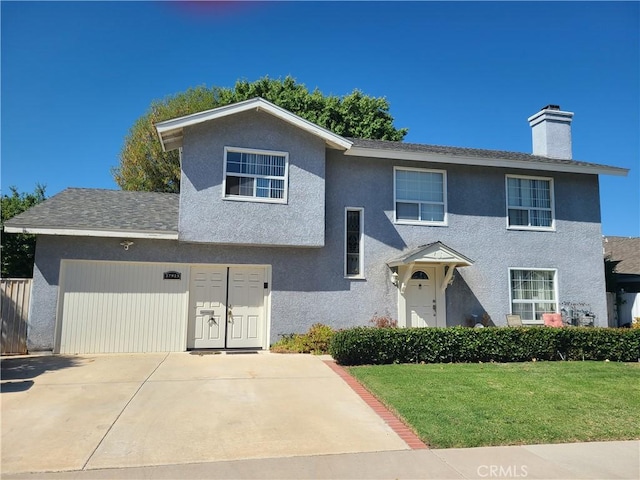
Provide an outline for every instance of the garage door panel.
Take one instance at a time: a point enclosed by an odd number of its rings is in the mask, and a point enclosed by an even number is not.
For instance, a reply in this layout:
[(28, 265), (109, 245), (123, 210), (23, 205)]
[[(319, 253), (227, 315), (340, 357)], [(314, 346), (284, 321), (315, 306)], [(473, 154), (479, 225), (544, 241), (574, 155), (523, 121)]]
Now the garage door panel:
[[(172, 264), (144, 264), (105, 262), (64, 261), (61, 290), (62, 307), (60, 345), (58, 350), (62, 353), (82, 353), (178, 351), (184, 349), (186, 323), (186, 298), (188, 286), (188, 267)], [(181, 280), (163, 280), (163, 273), (169, 270), (182, 272)]]

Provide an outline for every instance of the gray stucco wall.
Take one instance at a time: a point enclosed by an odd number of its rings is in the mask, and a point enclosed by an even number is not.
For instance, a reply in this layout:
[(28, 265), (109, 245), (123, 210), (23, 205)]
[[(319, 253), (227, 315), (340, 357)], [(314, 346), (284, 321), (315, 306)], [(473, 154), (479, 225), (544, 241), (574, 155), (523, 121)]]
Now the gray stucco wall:
[[(368, 283), (384, 282), (375, 277), (380, 273), (379, 266), (397, 255), (398, 250), (406, 250), (438, 240), (475, 261), (473, 266), (458, 269), (454, 282), (447, 290), (447, 322), (448, 326), (464, 324), (467, 316), (487, 312), (498, 326), (505, 324), (505, 315), (510, 313), (509, 267), (558, 269), (559, 302), (587, 303), (596, 315), (598, 325), (607, 326), (600, 218), (598, 177), (593, 175), (552, 174), (530, 171), (410, 162), (393, 162), (388, 160), (353, 158), (329, 152), (327, 174), (327, 192), (340, 192), (340, 196), (329, 194), (327, 201), (328, 235), (327, 244), (332, 245), (343, 227), (333, 220), (341, 215), (345, 206), (364, 206), (365, 248), (365, 266)], [(422, 168), (443, 169), (447, 170), (449, 226), (394, 225), (393, 170), (394, 165)], [(506, 201), (505, 174), (544, 176), (554, 178), (556, 231), (550, 232), (508, 230), (506, 226)]]
[[(186, 128), (182, 156), (181, 198), (179, 224), (180, 239), (187, 242), (320, 247), (324, 245), (325, 148), (324, 141), (264, 112), (246, 112)], [(223, 167), (225, 146), (289, 152), (288, 204), (262, 203), (223, 199)]]
[[(191, 264), (272, 264), (271, 341), (276, 341), (280, 334), (305, 331), (316, 321), (342, 328), (364, 323), (376, 312), (394, 314), (395, 288), (388, 282), (352, 282), (344, 279), (341, 250), (277, 247), (242, 247), (185, 243), (163, 240), (139, 240), (126, 252), (119, 244), (121, 239), (39, 236), (38, 240), (34, 272), (33, 299), (29, 328), (29, 350), (53, 350), (60, 263), (62, 259), (77, 259), (146, 262), (171, 262)], [(382, 275), (387, 268), (379, 265), (374, 268)], [(369, 301), (374, 295), (378, 301), (374, 304)], [(331, 257), (338, 254), (337, 262)]]
[[(459, 269), (453, 284), (446, 290), (448, 326), (463, 324), (467, 316), (487, 312), (497, 325), (503, 325), (510, 308), (508, 267), (553, 268), (558, 270), (559, 302), (589, 303), (601, 327), (607, 324), (597, 175), (552, 174), (555, 193), (556, 232), (515, 231), (506, 229), (505, 210), (505, 173), (540, 175), (539, 172), (511, 171), (503, 169), (420, 163), (346, 157), (336, 152), (328, 152), (326, 172), (326, 230), (322, 236), (323, 248), (273, 247), (218, 245), (190, 242), (209, 231), (196, 224), (216, 216), (205, 213), (216, 209), (203, 197), (194, 198), (204, 192), (188, 185), (194, 200), (189, 205), (203, 209), (196, 218), (196, 210), (180, 219), (188, 228), (182, 239), (190, 241), (137, 240), (129, 251), (122, 250), (119, 239), (38, 236), (29, 332), (29, 350), (53, 349), (60, 260), (64, 258), (123, 261), (222, 264), (268, 264), (272, 266), (271, 341), (277, 340), (279, 334), (306, 331), (311, 324), (319, 322), (339, 328), (366, 324), (374, 314), (397, 317), (397, 288), (391, 284), (386, 262), (403, 251), (438, 240), (474, 260), (474, 266)], [(393, 165), (447, 169), (449, 222), (447, 227), (393, 225)], [(343, 278), (344, 207), (364, 207), (365, 280), (351, 280)], [(280, 241), (290, 234), (300, 243), (304, 242), (297, 223), (283, 220), (273, 229), (267, 225), (273, 217), (266, 217), (263, 233), (251, 238)], [(238, 217), (226, 220), (231, 225), (244, 222), (239, 212)], [(244, 209), (261, 208), (262, 204), (242, 203)], [(207, 224), (227, 229), (226, 221)], [(318, 231), (309, 233), (319, 244)], [(265, 205), (276, 209), (280, 205)]]

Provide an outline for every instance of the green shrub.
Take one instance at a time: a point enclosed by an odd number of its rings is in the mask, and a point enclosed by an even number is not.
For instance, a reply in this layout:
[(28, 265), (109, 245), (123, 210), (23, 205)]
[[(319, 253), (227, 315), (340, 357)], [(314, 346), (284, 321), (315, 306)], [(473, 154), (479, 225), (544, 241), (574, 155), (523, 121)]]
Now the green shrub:
[(339, 364), (348, 365), (402, 363), (483, 362), (517, 362), (537, 360), (603, 360), (633, 362), (640, 360), (640, 330), (599, 328), (549, 328), (539, 327), (474, 329), (461, 327), (445, 328), (417, 328), (399, 329), (359, 327), (337, 332), (330, 343), (330, 353)]
[(317, 323), (312, 325), (306, 334), (289, 334), (283, 335), (281, 339), (271, 346), (271, 351), (275, 353), (304, 353), (325, 354), (329, 353), (329, 347), (331, 340), (336, 332), (330, 327), (321, 323)]
[(276, 353), (308, 353), (308, 348), (305, 335), (295, 334), (285, 334), (274, 344), (270, 348), (271, 352)]
[(321, 323), (313, 324), (306, 335), (306, 340), (308, 348), (311, 353), (322, 354), (327, 354), (329, 351), (329, 347), (331, 340), (335, 333), (335, 331), (330, 327)]

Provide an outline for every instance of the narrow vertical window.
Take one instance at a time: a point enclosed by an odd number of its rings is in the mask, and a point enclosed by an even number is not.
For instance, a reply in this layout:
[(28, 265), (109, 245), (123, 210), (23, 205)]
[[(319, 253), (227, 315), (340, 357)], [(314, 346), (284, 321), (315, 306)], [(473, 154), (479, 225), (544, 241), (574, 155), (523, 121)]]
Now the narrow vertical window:
[(345, 276), (360, 278), (364, 277), (363, 266), (363, 208), (347, 208), (345, 211)]

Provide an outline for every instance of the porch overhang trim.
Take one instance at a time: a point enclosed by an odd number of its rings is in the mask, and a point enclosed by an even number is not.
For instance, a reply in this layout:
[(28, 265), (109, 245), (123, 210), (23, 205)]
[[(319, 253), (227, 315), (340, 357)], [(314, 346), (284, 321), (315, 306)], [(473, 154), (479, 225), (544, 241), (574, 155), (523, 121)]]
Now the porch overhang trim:
[(456, 268), (474, 265), (472, 260), (438, 241), (430, 244), (421, 246), (406, 253), (400, 257), (393, 259), (387, 263), (388, 267), (396, 270), (400, 267), (407, 267), (400, 283), (400, 290), (403, 294), (409, 281), (414, 272), (422, 266), (443, 265), (449, 267), (440, 286), (440, 290), (444, 292), (451, 281)]
[(387, 264), (390, 268), (413, 264), (453, 264), (457, 267), (473, 265), (473, 261), (467, 257), (447, 246), (441, 242), (438, 241), (427, 245), (423, 245), (407, 252), (401, 256), (391, 260)]

